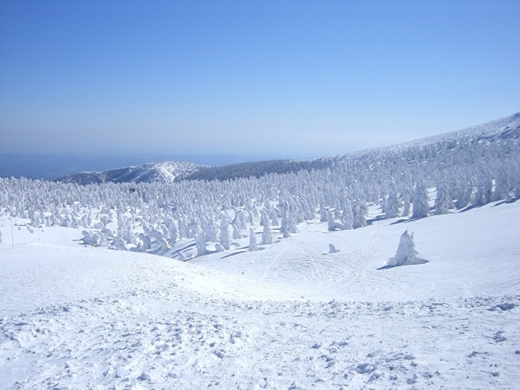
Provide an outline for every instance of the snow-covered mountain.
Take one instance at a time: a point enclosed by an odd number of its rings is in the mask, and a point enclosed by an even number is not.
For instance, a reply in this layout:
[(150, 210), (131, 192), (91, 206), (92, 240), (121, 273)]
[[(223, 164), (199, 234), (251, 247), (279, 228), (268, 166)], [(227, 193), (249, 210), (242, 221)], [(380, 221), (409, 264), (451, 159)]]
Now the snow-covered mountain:
[(68, 183), (87, 184), (110, 182), (120, 183), (125, 182), (168, 182), (186, 180), (227, 180), (237, 178), (258, 177), (268, 174), (277, 174), (292, 173), (304, 170), (320, 170), (340, 166), (348, 167), (355, 165), (372, 165), (379, 162), (382, 155), (389, 156), (406, 155), (415, 150), (427, 150), (435, 155), (448, 149), (453, 150), (463, 148), (467, 145), (499, 139), (503, 140), (520, 137), (520, 112), (513, 115), (466, 129), (416, 140), (400, 144), (361, 151), (336, 156), (301, 160), (274, 160), (233, 164), (220, 167), (212, 167), (180, 162), (169, 162), (153, 163), (132, 167), (115, 169), (99, 172), (83, 172), (61, 177), (54, 180)]
[(191, 163), (174, 161), (166, 161), (164, 162), (150, 163), (138, 166), (119, 168), (103, 171), (82, 172), (64, 176), (54, 179), (58, 181), (66, 183), (88, 184), (112, 182), (115, 183), (132, 182), (136, 183), (145, 182), (160, 182), (169, 183), (184, 178), (206, 166)]
[[(230, 180), (198, 180), (104, 183), (92, 185), (0, 177), (0, 389), (105, 388), (340, 389), (414, 389), (516, 389), (520, 379), (520, 332), (520, 243), (517, 224), (520, 219), (520, 115), (516, 115), (470, 129), (393, 146), (295, 164), (309, 164), (305, 169), (293, 170), (289, 161), (235, 166), (237, 177)], [(269, 173), (256, 175), (271, 164)]]
[(241, 177), (259, 177), (265, 174), (274, 173), (284, 173), (297, 172), (301, 170), (319, 170), (341, 166), (348, 167), (354, 165), (363, 165), (368, 166), (379, 163), (383, 155), (390, 158), (407, 155), (416, 150), (434, 149), (433, 154), (440, 153), (447, 149), (453, 150), (476, 143), (494, 140), (518, 139), (520, 135), (520, 112), (506, 117), (469, 128), (394, 145), (353, 152), (342, 155), (302, 160), (287, 160), (265, 161), (254, 163), (235, 164), (222, 167), (206, 167), (196, 171), (183, 179), (224, 180)]

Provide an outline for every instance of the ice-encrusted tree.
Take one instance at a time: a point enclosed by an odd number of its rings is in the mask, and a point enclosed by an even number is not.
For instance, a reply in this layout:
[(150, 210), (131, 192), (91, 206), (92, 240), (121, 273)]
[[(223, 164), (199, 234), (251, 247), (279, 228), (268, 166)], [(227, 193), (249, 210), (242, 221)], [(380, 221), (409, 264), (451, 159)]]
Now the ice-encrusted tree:
[(264, 225), (262, 235), (262, 244), (265, 245), (269, 245), (273, 243), (272, 236), (272, 232), (270, 227), (268, 223)]
[(331, 212), (324, 207), (323, 203), (321, 204), (320, 205), (319, 213), (320, 217), (320, 222), (327, 222), (329, 219), (328, 214)]
[(242, 238), (240, 231), (236, 225), (234, 224), (232, 224), (232, 238), (235, 239), (233, 240)]
[(213, 219), (208, 217), (209, 218), (204, 218), (202, 224), (202, 228), (204, 232), (207, 241), (217, 241), (217, 235), (216, 230), (217, 230), (213, 221)]
[(512, 201), (509, 192), (510, 185), (508, 183), (508, 179), (505, 171), (501, 171), (496, 175), (495, 182), (495, 188), (492, 195), (492, 201), (504, 200), (508, 202)]
[(416, 263), (416, 255), (418, 254), (415, 249), (414, 238), (413, 233), (409, 234), (406, 230), (401, 236), (399, 244), (397, 250), (396, 254), (393, 258), (388, 261), (388, 265), (393, 266), (408, 265)]
[(454, 208), (454, 204), (449, 194), (448, 186), (444, 183), (437, 186), (437, 193), (435, 201), (434, 210), (435, 215), (447, 214), (450, 209)]
[(224, 215), (222, 215), (221, 218), (220, 228), (219, 243), (226, 251), (230, 248), (230, 242), (229, 227), (228, 229), (229, 223), (227, 217)]
[[(249, 245), (248, 250), (251, 251), (256, 251), (258, 250), (258, 246), (257, 246), (254, 228), (250, 227), (249, 230)], [(265, 228), (268, 225), (264, 225), (264, 230)]]
[(428, 193), (426, 187), (422, 182), (416, 185), (413, 201), (412, 218), (423, 218), (428, 216), (429, 212), (429, 205), (428, 201), (429, 201)]
[(409, 215), (410, 211), (410, 200), (411, 196), (407, 193), (402, 193), (403, 203), (403, 210), (401, 215), (404, 217), (406, 217)]
[(471, 199), (474, 190), (472, 182), (467, 183), (465, 182), (460, 182), (459, 198), (455, 201), (455, 206), (457, 209), (461, 209), (466, 207), (469, 203)]
[(207, 253), (206, 246), (206, 240), (205, 233), (201, 230), (199, 230), (196, 235), (195, 240), (196, 242), (197, 256), (203, 256)]
[(336, 215), (339, 213), (336, 209), (333, 213), (329, 210), (327, 210), (328, 231), (342, 230), (346, 230), (345, 229), (342, 223), (339, 219), (340, 215)]
[(516, 183), (514, 191), (514, 196), (516, 199), (520, 199), (520, 178), (517, 178), (516, 181)]
[(402, 204), (398, 196), (397, 192), (393, 187), (384, 201), (384, 208), (385, 218), (394, 218), (398, 216), (400, 207), (402, 207)]
[(329, 253), (331, 253), (331, 254), (339, 252), (332, 243), (329, 243)]
[(353, 227), (354, 229), (367, 226), (366, 218), (368, 211), (368, 210), (367, 206), (365, 202), (359, 199), (355, 199), (352, 210), (353, 218)]
[(4, 242), (2, 241), (3, 239), (3, 233), (1, 227), (0, 230), (0, 243)]
[(236, 213), (234, 223), (240, 230), (245, 230), (247, 227), (245, 214), (244, 214), (243, 210), (239, 209)]
[(345, 198), (343, 204), (342, 223), (344, 227), (344, 229), (349, 230), (353, 229), (353, 222), (352, 205), (349, 199)]

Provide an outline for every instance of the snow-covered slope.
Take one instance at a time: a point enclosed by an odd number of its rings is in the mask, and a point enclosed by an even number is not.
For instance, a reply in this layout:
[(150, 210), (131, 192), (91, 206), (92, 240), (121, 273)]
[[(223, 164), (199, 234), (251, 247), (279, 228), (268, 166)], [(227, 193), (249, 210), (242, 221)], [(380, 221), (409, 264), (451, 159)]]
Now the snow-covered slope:
[(97, 172), (82, 172), (60, 177), (54, 180), (66, 183), (89, 184), (111, 182), (117, 183), (128, 182), (133, 182), (137, 183), (144, 182), (159, 182), (170, 183), (177, 179), (183, 178), (205, 167), (205, 166), (185, 162), (171, 161), (165, 161), (167, 162), (150, 163), (142, 165), (108, 170)]
[[(110, 183), (83, 185), (0, 177), (0, 389), (37, 389), (46, 388), (91, 389), (191, 388), (276, 389), (398, 389), (515, 389), (520, 381), (520, 335), (517, 330), (520, 317), (520, 163), (519, 114), (505, 119), (463, 131), (334, 158), (299, 162), (308, 166), (295, 174), (288, 162), (271, 166), (278, 174), (222, 181), (179, 180), (145, 182), (151, 170), (133, 172), (141, 183)], [(397, 248), (405, 230), (413, 237), (399, 253), (417, 258), (414, 264), (394, 267)], [(269, 167), (270, 162), (235, 168), (237, 174), (258, 172)], [(157, 179), (172, 171), (155, 166)]]
[(466, 145), (493, 140), (519, 139), (520, 135), (520, 112), (506, 117), (466, 129), (420, 139), (404, 143), (334, 156), (303, 160), (281, 160), (239, 164), (221, 167), (207, 167), (194, 172), (186, 177), (186, 179), (196, 179), (211, 180), (215, 179), (224, 180), (240, 177), (260, 176), (271, 173), (282, 173), (297, 172), (304, 169), (309, 170), (316, 170), (337, 168), (338, 166), (349, 167), (353, 165), (361, 165), (370, 166), (380, 162), (381, 156), (404, 155), (418, 149), (433, 148), (435, 153), (441, 153), (447, 149), (462, 148)]
[(438, 152), (445, 149), (451, 149), (469, 144), (491, 140), (516, 138), (520, 138), (520, 112), (510, 116), (462, 130), (425, 138), (396, 145), (377, 148), (335, 156), (302, 160), (276, 160), (233, 164), (221, 167), (212, 167), (180, 162), (167, 162), (147, 164), (135, 167), (122, 168), (99, 172), (83, 172), (61, 177), (55, 180), (69, 183), (86, 184), (110, 182), (169, 182), (183, 180), (226, 180), (247, 177), (257, 177), (274, 173), (281, 174), (306, 170), (319, 170), (341, 166), (349, 166), (357, 164), (370, 165), (380, 160), (381, 155), (396, 154), (405, 154), (411, 150), (432, 147)]
[[(517, 330), (520, 319), (520, 237), (516, 229), (520, 214), (520, 203), (493, 203), (459, 213), (403, 222), (398, 219), (376, 220), (367, 228), (329, 233), (325, 224), (319, 222), (299, 224), (300, 233), (271, 245), (257, 252), (217, 253), (185, 263), (159, 256), (79, 246), (76, 229), (49, 227), (29, 232), (22, 219), (13, 218), (13, 240), (9, 218), (1, 217), (0, 226), (4, 233), (0, 253), (0, 389), (85, 388), (143, 389), (147, 388), (292, 389), (398, 389), (515, 389), (520, 381), (520, 335)], [(416, 248), (426, 264), (378, 270), (394, 254), (402, 231), (414, 232)], [(329, 253), (330, 242), (340, 251)]]

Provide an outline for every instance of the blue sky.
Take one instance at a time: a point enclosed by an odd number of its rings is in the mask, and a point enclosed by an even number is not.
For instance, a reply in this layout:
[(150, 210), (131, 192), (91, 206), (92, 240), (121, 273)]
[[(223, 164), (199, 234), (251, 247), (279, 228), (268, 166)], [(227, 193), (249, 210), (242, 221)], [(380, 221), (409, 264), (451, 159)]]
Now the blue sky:
[(468, 127), (520, 111), (520, 1), (441, 1), (251, 1), (80, 1), (12, 1), (0, 0), (0, 153), (130, 153), (238, 155), (271, 158), (299, 158), (324, 156), (391, 144)]

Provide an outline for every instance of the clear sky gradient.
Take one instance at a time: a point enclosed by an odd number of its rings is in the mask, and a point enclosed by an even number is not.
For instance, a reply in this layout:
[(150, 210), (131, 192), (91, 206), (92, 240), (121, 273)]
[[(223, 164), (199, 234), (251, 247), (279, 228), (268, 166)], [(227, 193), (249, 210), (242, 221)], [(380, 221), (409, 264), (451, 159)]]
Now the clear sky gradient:
[(78, 0), (14, 1), (0, 0), (0, 153), (130, 153), (238, 155), (285, 158), (319, 157), (392, 144), (472, 126), (520, 111), (520, 1), (439, 0), (433, 1), (253, 1), (115, 1)]

